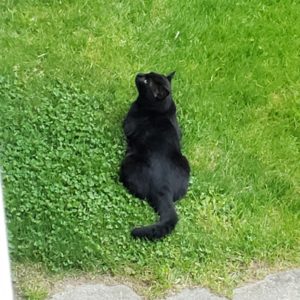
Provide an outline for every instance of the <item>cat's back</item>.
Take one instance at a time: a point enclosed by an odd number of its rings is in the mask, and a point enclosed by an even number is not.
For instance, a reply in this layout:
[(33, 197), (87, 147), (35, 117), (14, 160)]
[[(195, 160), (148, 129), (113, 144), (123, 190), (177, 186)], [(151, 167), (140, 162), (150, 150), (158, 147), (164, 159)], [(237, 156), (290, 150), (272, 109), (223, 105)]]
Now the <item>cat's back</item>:
[(171, 119), (165, 115), (150, 114), (146, 115), (141, 115), (137, 120), (137, 125), (138, 123), (137, 129), (141, 138), (147, 137), (147, 143), (159, 143), (160, 145), (167, 144), (173, 142), (177, 145), (179, 141), (177, 134), (177, 131)]

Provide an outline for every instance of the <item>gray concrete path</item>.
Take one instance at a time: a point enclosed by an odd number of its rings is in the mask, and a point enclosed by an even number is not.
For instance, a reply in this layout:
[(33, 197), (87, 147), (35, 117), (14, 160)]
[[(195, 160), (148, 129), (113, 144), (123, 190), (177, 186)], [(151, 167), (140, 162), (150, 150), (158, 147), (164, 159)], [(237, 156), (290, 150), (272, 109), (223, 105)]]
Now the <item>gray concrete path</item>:
[(62, 292), (53, 296), (50, 300), (112, 300), (116, 299), (121, 300), (141, 300), (142, 298), (135, 293), (132, 289), (124, 285), (108, 286), (100, 284), (82, 284), (84, 285), (74, 286), (70, 285), (66, 286), (65, 290)]
[[(233, 300), (300, 300), (300, 269), (290, 270), (290, 271), (273, 274), (266, 277), (265, 279), (255, 283), (248, 284), (234, 290), (233, 296)], [(100, 284), (82, 284), (77, 286), (69, 285), (65, 286), (64, 290), (50, 297), (49, 300), (140, 300), (143, 298), (138, 295), (130, 288), (124, 285), (109, 286)], [(165, 300), (227, 300), (227, 298), (215, 295), (206, 289), (200, 288), (187, 288), (177, 294), (168, 296)]]
[(287, 272), (283, 272), (267, 276), (264, 280), (238, 288), (234, 290), (233, 299), (236, 300), (286, 300), (300, 300), (300, 269), (292, 270)]

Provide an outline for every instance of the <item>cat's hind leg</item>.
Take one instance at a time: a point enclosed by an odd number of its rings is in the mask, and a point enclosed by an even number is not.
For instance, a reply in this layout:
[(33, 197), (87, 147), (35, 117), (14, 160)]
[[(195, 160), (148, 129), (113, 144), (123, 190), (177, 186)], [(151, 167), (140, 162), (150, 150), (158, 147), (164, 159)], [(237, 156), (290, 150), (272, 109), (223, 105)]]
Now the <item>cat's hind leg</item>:
[(131, 193), (135, 196), (141, 199), (145, 199), (149, 193), (149, 169), (146, 163), (134, 155), (126, 157), (122, 163), (120, 173), (120, 180), (129, 191)]

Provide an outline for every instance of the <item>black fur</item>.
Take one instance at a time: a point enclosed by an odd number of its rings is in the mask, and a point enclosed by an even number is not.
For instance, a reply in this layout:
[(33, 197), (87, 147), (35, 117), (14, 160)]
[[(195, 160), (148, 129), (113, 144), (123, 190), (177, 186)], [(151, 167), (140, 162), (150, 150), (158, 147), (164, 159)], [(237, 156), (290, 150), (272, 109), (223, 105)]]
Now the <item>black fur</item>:
[(177, 122), (176, 113), (176, 107), (172, 99), (171, 90), (171, 82), (174, 72), (167, 76), (151, 72), (147, 74), (138, 74), (135, 81), (139, 94), (137, 100), (132, 104), (128, 113), (123, 123), (124, 132), (127, 139), (127, 148), (126, 155), (121, 165), (120, 176), (120, 180), (132, 194), (142, 199), (146, 199), (160, 217), (158, 222), (152, 225), (133, 229), (132, 233), (133, 237), (144, 238), (151, 240), (162, 238), (173, 230), (178, 221), (178, 217), (175, 210), (174, 202), (183, 197), (186, 193), (188, 185), (190, 169), (187, 159), (181, 154), (180, 139), (180, 130)]

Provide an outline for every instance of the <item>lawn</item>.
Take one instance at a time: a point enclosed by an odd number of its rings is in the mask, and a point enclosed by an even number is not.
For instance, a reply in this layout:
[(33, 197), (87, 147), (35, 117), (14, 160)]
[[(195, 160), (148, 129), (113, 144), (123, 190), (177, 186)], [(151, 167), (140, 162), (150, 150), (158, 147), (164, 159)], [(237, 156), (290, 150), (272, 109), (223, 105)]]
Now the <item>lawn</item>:
[[(248, 277), (250, 271), (262, 265), (272, 270), (300, 265), (300, 35), (300, 2), (289, 0), (241, 0), (165, 1), (161, 0), (107, 1), (86, 0), (74, 1), (2, 0), (0, 5), (0, 164), (3, 168), (5, 193), (11, 252), (14, 263), (41, 264), (49, 272), (64, 273), (79, 270), (120, 276), (148, 286), (147, 294), (153, 297), (177, 285), (200, 284), (221, 293), (230, 294), (231, 289)], [(150, 224), (157, 217), (148, 206), (131, 196), (118, 181), (118, 168), (124, 153), (125, 144), (121, 128), (122, 119), (137, 93), (134, 84), (135, 73), (151, 71), (165, 73), (176, 70), (173, 86), (173, 93), (183, 134), (183, 151), (190, 161), (192, 174), (188, 195), (177, 205), (180, 221), (173, 234), (162, 241), (153, 243), (133, 240), (129, 231), (136, 225)]]

